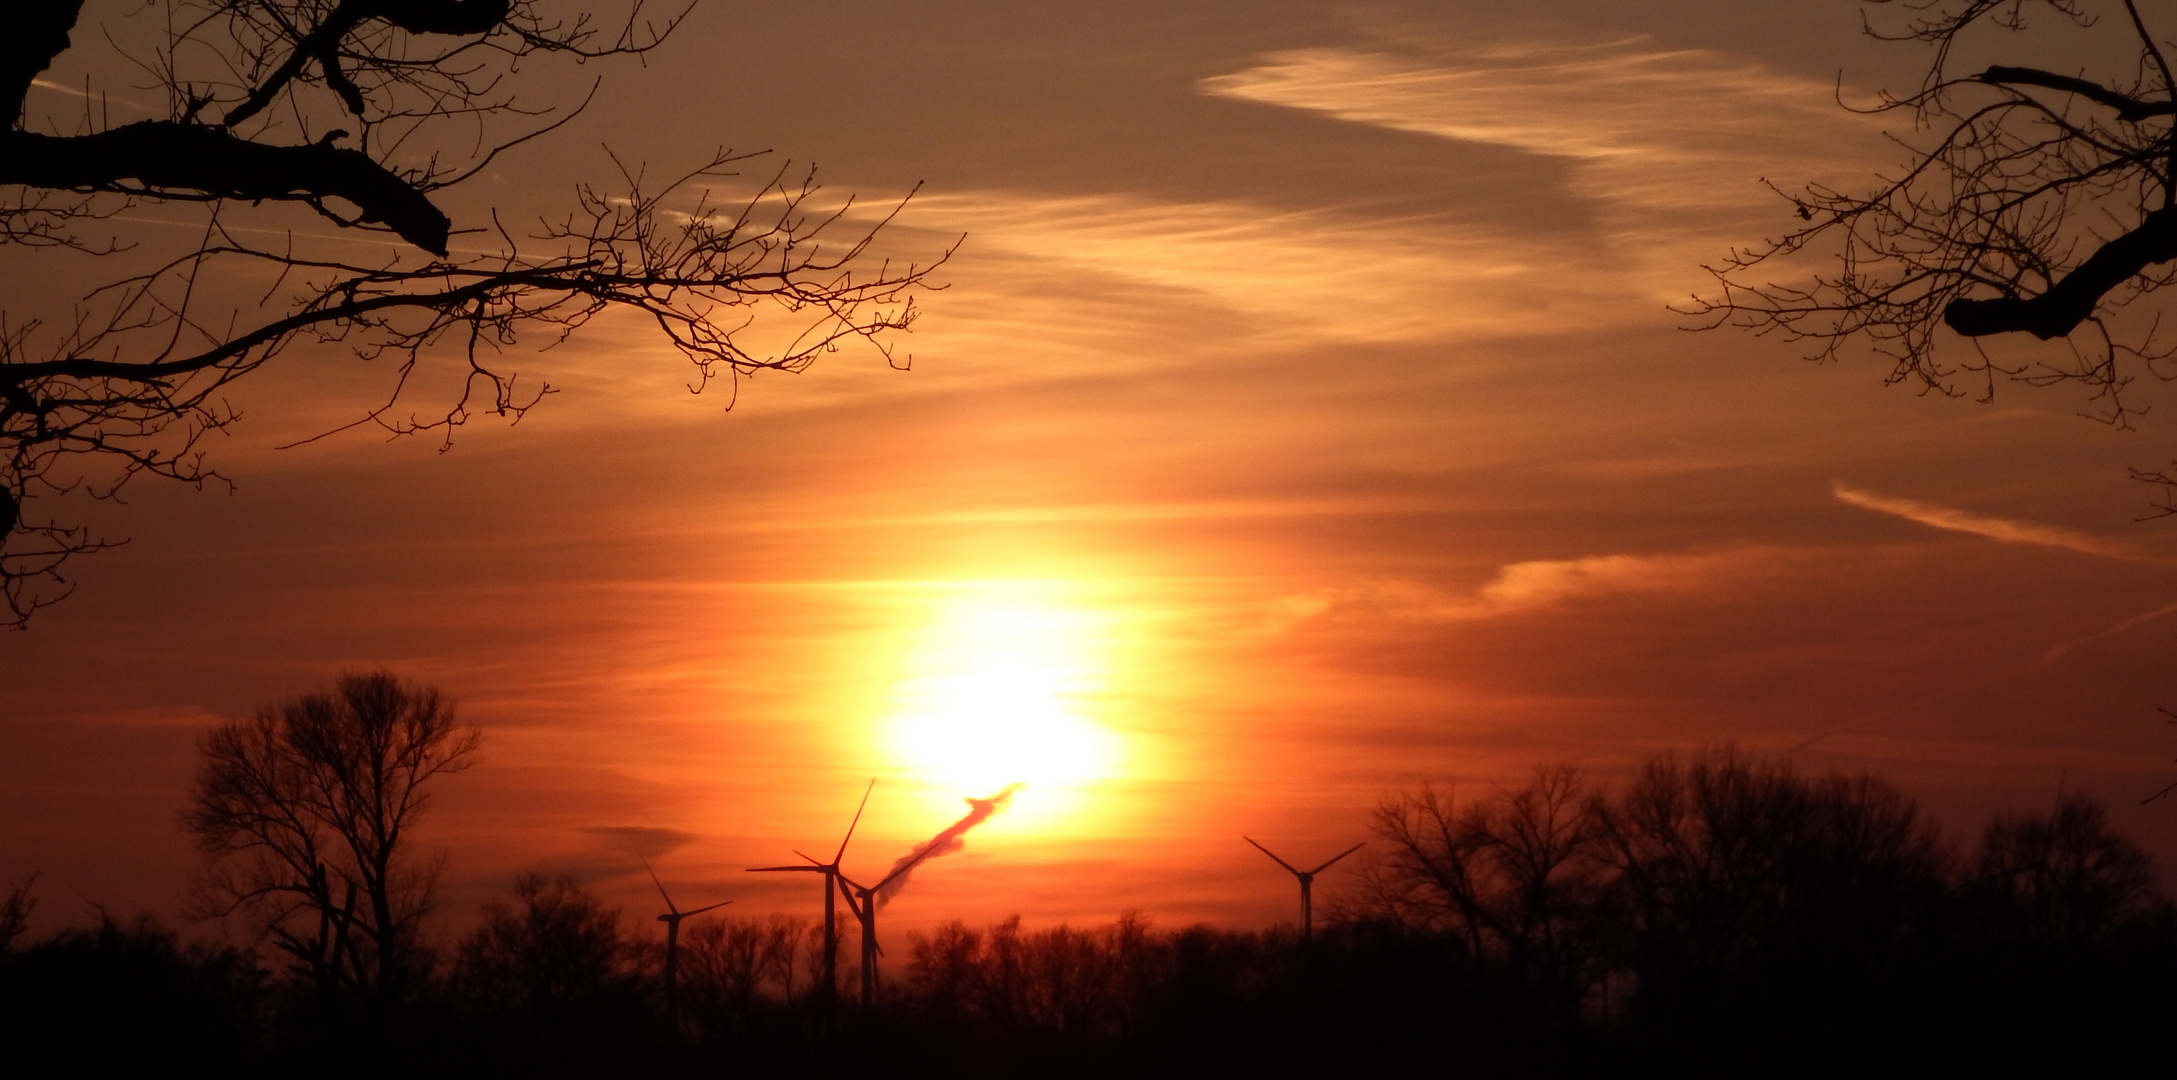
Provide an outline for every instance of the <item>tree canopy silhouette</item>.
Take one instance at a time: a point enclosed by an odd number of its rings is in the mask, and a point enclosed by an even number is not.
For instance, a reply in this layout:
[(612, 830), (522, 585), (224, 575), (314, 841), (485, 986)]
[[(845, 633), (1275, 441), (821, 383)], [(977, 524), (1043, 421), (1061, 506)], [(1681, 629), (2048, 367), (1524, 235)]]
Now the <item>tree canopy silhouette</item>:
[(421, 972), (418, 933), (431, 904), (438, 866), (415, 855), (410, 832), (427, 805), (431, 780), (471, 766), (480, 735), (456, 722), (453, 704), (435, 692), (380, 672), (342, 676), (331, 689), (261, 709), (254, 717), (228, 723), (210, 733), (201, 744), (202, 761), (182, 824), (198, 841), (208, 864), (197, 888), (203, 915), (248, 918), (322, 993), (380, 997), (397, 992)]
[[(518, 418), (551, 388), (522, 386), (498, 354), (529, 332), (551, 344), (614, 308), (638, 316), (698, 369), (694, 387), (762, 369), (797, 370), (843, 343), (906, 328), (915, 315), (910, 296), (932, 267), (876, 260), (869, 247), (890, 216), (818, 203), (813, 176), (778, 173), (757, 193), (723, 206), (709, 194), (745, 158), (722, 150), (662, 185), (625, 166), (611, 186), (578, 186), (565, 215), (526, 226), (489, 214), (458, 222), (440, 203), (513, 146), (554, 132), (590, 99), (538, 106), (517, 94), (553, 63), (645, 54), (671, 34), (687, 9), (654, 18), (635, 0), (618, 21), (546, 0), (151, 0), (81, 26), (82, 0), (57, 0), (11, 9), (0, 44), (0, 251), (18, 288), (0, 314), (0, 590), (12, 625), (69, 591), (61, 570), (71, 557), (112, 544), (68, 518), (59, 497), (74, 491), (108, 499), (143, 472), (198, 484), (221, 479), (199, 452), (204, 438), (238, 419), (223, 390), (292, 349), (340, 348), (388, 368), (384, 403), (356, 420), (397, 433), (454, 429), (478, 410)], [(88, 76), (80, 88), (46, 77), (88, 41), (130, 60), (151, 85), (119, 88), (123, 104), (146, 88), (165, 99), (147, 118), (113, 124), (111, 88)], [(436, 363), (450, 366), (452, 396), (403, 415), (394, 411), (414, 373)], [(758, 348), (741, 333), (756, 307), (770, 306), (787, 327)], [(33, 96), (83, 101), (71, 130)], [(80, 280), (90, 286), (71, 303), (53, 291)], [(130, 212), (151, 203), (163, 208), (155, 222)]]
[[(270, 951), (186, 943), (151, 921), (119, 922), (97, 907), (95, 928), (24, 935), (32, 881), (0, 893), (0, 1035), (27, 1053), (240, 1075), (472, 1076), (788, 1076), (1105, 1077), (1118, 1075), (1423, 1076), (1458, 1071), (1483, 1076), (1727, 1076), (2118, 1075), (2161, 1048), (2177, 994), (2177, 912), (2147, 851), (2119, 831), (2100, 802), (2072, 793), (2037, 811), (1998, 813), (1971, 843), (1953, 845), (1903, 791), (1870, 775), (1815, 774), (1725, 748), (1655, 757), (1620, 784), (1600, 784), (1565, 766), (1539, 767), (1525, 784), (1486, 792), (1421, 785), (1381, 803), (1365, 875), (1341, 876), (1334, 915), (1304, 954), (1298, 928), (1159, 927), (1131, 913), (1103, 925), (946, 922), (905, 936), (897, 973), (867, 1011), (841, 1012), (822, 991), (824, 928), (784, 915), (706, 918), (685, 935), (679, 1007), (660, 993), (661, 938), (570, 878), (524, 873), (440, 959), (411, 949), (398, 995), (324, 997), (307, 977), (279, 979), (261, 966)], [(299, 907), (289, 929), (306, 930), (315, 918)]]
[[(1693, 302), (1694, 315), (1814, 343), (1822, 360), (1861, 343), (1894, 361), (1891, 382), (1914, 382), (1939, 393), (1992, 395), (1998, 380), (2087, 386), (2102, 419), (2124, 425), (2138, 410), (2125, 390), (2142, 372), (2177, 378), (2177, 345), (2158, 333), (2155, 294), (2177, 278), (2177, 173), (2173, 173), (2172, 121), (2177, 118), (2167, 26), (2155, 28), (2133, 0), (1869, 0), (1908, 12), (1901, 25), (1868, 24), (1876, 39), (1921, 43), (1931, 54), (1921, 86), (1906, 94), (1883, 93), (1867, 111), (1909, 118), (1912, 130), (1892, 136), (1912, 162), (1868, 191), (1813, 184), (1786, 193), (1804, 224), (1774, 241), (1732, 253), (1711, 269), (1721, 291)], [(1996, 63), (1963, 73), (1961, 55), (2033, 56), (2038, 50), (2047, 66)], [(2004, 337), (2063, 342), (2059, 350), (1991, 350), (1989, 340)], [(2176, 497), (2177, 476), (2140, 472)], [(1828, 269), (1805, 276), (1805, 256), (1828, 260)]]

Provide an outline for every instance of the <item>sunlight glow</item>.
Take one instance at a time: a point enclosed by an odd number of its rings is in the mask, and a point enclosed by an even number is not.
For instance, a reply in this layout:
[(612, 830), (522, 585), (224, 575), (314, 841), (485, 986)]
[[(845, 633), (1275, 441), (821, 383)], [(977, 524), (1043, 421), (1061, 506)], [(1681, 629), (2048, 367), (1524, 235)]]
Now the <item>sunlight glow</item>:
[(1080, 788), (1119, 768), (1119, 739), (1092, 718), (1092, 696), (1103, 687), (1102, 625), (1096, 617), (1030, 585), (992, 585), (942, 598), (908, 655), (907, 666), (892, 692), (891, 710), (879, 733), (888, 758), (924, 782), (963, 795), (987, 795), (1017, 781), (1028, 785), (1020, 800), (1024, 809), (1048, 811), (1077, 802)]

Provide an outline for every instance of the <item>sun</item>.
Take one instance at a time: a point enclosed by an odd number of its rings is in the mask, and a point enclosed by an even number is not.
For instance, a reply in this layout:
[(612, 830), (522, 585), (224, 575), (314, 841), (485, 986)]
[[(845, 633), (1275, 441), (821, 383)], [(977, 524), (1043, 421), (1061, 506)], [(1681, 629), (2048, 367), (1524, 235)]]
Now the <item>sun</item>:
[(888, 757), (929, 784), (969, 795), (989, 794), (1015, 782), (1027, 784), (1027, 797), (1077, 787), (1112, 773), (1118, 765), (1118, 739), (1093, 718), (1093, 697), (1102, 687), (1102, 626), (1095, 616), (1026, 586), (983, 586), (944, 597), (914, 641), (905, 671), (894, 687), (882, 735)]

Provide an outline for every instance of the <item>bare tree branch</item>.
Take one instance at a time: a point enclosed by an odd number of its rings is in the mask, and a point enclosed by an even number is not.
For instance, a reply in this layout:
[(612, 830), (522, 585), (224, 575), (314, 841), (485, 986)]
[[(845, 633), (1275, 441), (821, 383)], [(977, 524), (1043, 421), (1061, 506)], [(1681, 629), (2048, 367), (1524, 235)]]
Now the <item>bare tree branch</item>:
[[(1867, 28), (1873, 37), (1927, 45), (1931, 57), (1919, 90), (1903, 97), (1883, 95), (1869, 111), (1910, 118), (1913, 129), (1894, 138), (1913, 157), (1910, 166), (1864, 193), (1813, 184), (1783, 193), (1805, 225), (1763, 245), (1733, 252), (1709, 268), (1719, 289), (1684, 308), (1705, 328), (1727, 324), (1813, 343), (1813, 359), (1833, 359), (1860, 347), (1892, 360), (1891, 382), (1913, 382), (1938, 393), (1992, 398), (1998, 381), (2085, 385), (2100, 419), (2121, 426), (2142, 409), (2127, 394), (2141, 372), (2168, 379), (2177, 347), (2158, 335), (2147, 299), (2177, 280), (2177, 176), (2172, 160), (2177, 100), (2161, 44), (2131, 0), (2097, 5), (2088, 0), (1934, 0), (1900, 4), (1913, 13), (1900, 29)], [(2026, 47), (2056, 32), (2094, 34), (2109, 58), (2131, 50), (2130, 84), (2032, 66), (1993, 65), (1969, 77), (1953, 77), (1946, 67), (1961, 35), (2033, 31), (2010, 39)], [(2063, 342), (2056, 351), (2037, 354), (1954, 341), (2009, 335)], [(2055, 15), (2055, 29), (2042, 29), (2032, 12)], [(1828, 264), (1808, 275), (1809, 256)]]
[(361, 209), (354, 223), (384, 224), (410, 243), (443, 258), (452, 222), (426, 196), (364, 153), (323, 143), (295, 146), (263, 145), (207, 127), (162, 121), (146, 121), (92, 134), (64, 138), (20, 131), (0, 133), (0, 184), (87, 192), (106, 191), (160, 199), (212, 199), (306, 201), (318, 206), (326, 198), (340, 198)]
[[(799, 370), (845, 343), (869, 342), (892, 363), (884, 338), (914, 322), (913, 295), (950, 253), (903, 265), (876, 257), (873, 244), (905, 203), (867, 214), (851, 199), (827, 203), (810, 169), (750, 186), (734, 171), (753, 157), (721, 151), (665, 184), (618, 163), (618, 183), (577, 187), (569, 211), (526, 227), (457, 228), (432, 195), (477, 175), (503, 151), (554, 132), (587, 105), (596, 84), (564, 107), (527, 105), (513, 93), (525, 64), (643, 54), (667, 38), (688, 9), (654, 19), (634, 0), (617, 20), (549, 13), (541, 0), (153, 0), (134, 15), (163, 26), (163, 44), (134, 62), (167, 91), (170, 116), (110, 126), (88, 110), (76, 130), (23, 111), (29, 85), (69, 50), (80, 3), (39, 4), (0, 36), (0, 96), (13, 111), (0, 137), (0, 252), (20, 261), (125, 256), (133, 246), (92, 230), (120, 228), (131, 206), (194, 207), (202, 217), (199, 243), (150, 255), (60, 312), (28, 315), (0, 307), (0, 591), (14, 627), (73, 588), (61, 571), (71, 558), (114, 544), (41, 509), (72, 493), (111, 500), (139, 473), (200, 485), (223, 482), (198, 447), (239, 420), (223, 391), (293, 349), (334, 347), (389, 367), (387, 397), (355, 420), (397, 434), (453, 431), (479, 410), (516, 419), (552, 391), (504, 366), (503, 355), (538, 333), (549, 347), (611, 309), (638, 314), (697, 369), (691, 389), (760, 370)], [(241, 224), (282, 203), (305, 207), (340, 229), (392, 234), (407, 244), (358, 262), (356, 244)], [(413, 373), (442, 364), (460, 374), (454, 399), (403, 412)], [(759, 349), (742, 334), (760, 310), (771, 333)], [(524, 129), (493, 138), (497, 120)]]

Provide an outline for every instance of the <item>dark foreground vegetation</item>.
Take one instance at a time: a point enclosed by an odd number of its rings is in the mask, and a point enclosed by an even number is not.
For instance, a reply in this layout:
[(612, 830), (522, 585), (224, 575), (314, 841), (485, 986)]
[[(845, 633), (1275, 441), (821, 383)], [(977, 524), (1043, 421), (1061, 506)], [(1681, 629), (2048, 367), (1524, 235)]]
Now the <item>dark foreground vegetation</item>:
[(663, 997), (658, 935), (569, 881), (528, 877), (467, 936), (417, 958), (401, 978), (350, 991), (231, 947), (189, 943), (154, 923), (111, 919), (26, 942), (27, 889), (0, 911), (0, 1023), (12, 1052), (112, 1075), (125, 1068), (278, 1076), (1561, 1076), (1633, 1069), (1687, 1076), (2110, 1075), (2165, 1058), (2169, 1017), (2177, 1014), (2177, 919), (2146, 854), (2111, 829), (2097, 803), (2071, 796), (2044, 813), (1993, 820), (1972, 844), (1952, 844), (1895, 788), (1869, 777), (1803, 777), (1786, 768), (1720, 753), (1654, 762), (1622, 790), (1595, 791), (1570, 769), (1541, 769), (1526, 787), (1467, 802), (1428, 788), (1390, 799), (1378, 812), (1372, 862), (1333, 899), (1334, 914), (1306, 952), (1294, 931), (1166, 930), (1129, 917), (1094, 929), (949, 926), (896, 943), (874, 1011), (826, 995), (819, 988), (820, 931), (810, 922), (782, 917), (691, 922), (680, 939), (678, 1020)]

